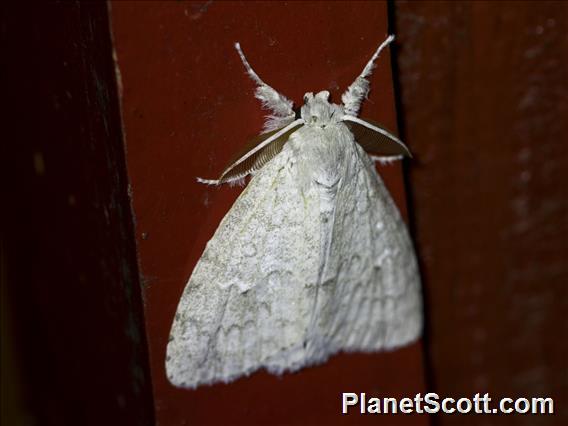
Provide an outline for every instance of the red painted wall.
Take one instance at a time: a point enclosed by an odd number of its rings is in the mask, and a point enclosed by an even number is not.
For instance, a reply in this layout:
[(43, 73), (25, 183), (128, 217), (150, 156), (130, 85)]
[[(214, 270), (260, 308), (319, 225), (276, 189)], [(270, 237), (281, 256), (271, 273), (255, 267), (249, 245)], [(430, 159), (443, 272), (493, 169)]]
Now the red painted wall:
[(556, 414), (541, 416), (439, 416), (439, 425), (568, 425), (568, 290), (568, 101), (568, 2), (548, 1), (395, 2), (401, 102), (406, 141), (412, 146), (415, 159), (409, 175), (412, 191), (415, 236), (422, 263), (422, 272), (429, 308), (428, 347), (433, 390), (445, 396), (463, 396), (489, 392), (492, 397), (554, 397)]
[[(252, 65), (265, 81), (300, 104), (305, 91), (330, 90), (335, 101), (358, 74), (387, 32), (386, 4), (382, 2), (253, 2), (136, 3), (112, 2), (111, 16), (118, 65), (122, 78), (122, 106), (128, 169), (133, 199), (140, 267), (143, 275), (146, 320), (157, 420), (160, 425), (242, 422), (247, 423), (274, 422), (304, 424), (309, 423), (368, 422), (388, 424), (427, 424), (427, 417), (345, 417), (340, 416), (342, 391), (364, 392), (388, 396), (411, 396), (424, 389), (421, 346), (417, 344), (391, 353), (340, 355), (321, 366), (278, 377), (261, 372), (228, 385), (216, 385), (191, 391), (174, 388), (166, 379), (164, 368), (165, 350), (171, 323), (181, 292), (206, 243), (242, 188), (213, 188), (198, 184), (194, 177), (216, 177), (229, 159), (245, 142), (261, 130), (264, 113), (253, 95), (253, 85), (246, 75), (233, 46), (239, 40)], [(396, 122), (389, 56), (387, 51), (380, 60), (372, 80), (372, 93), (361, 114), (396, 129)], [(384, 167), (381, 173), (401, 209), (405, 212), (405, 200), (400, 165)]]

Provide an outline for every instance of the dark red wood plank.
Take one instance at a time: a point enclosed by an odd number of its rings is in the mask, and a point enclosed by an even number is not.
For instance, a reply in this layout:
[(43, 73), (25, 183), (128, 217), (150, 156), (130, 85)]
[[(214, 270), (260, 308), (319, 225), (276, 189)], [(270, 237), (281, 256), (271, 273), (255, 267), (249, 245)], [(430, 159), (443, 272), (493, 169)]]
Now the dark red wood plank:
[(131, 208), (127, 190), (128, 185), (107, 8), (106, 3), (48, 2), (33, 5), (11, 1), (2, 17), (4, 90), (2, 95), (7, 107), (3, 121), (2, 156), (8, 198), (3, 200), (2, 286), (7, 285), (6, 296), (13, 328), (14, 360), (24, 381), (2, 390), (15, 393), (20, 385), (29, 416), (22, 424), (63, 425), (153, 425), (151, 392)]
[[(341, 417), (341, 392), (352, 390), (390, 396), (413, 396), (424, 389), (421, 348), (419, 344), (391, 353), (368, 355), (339, 355), (324, 365), (279, 378), (262, 372), (228, 385), (217, 385), (192, 391), (176, 389), (167, 380), (163, 369), (168, 334), (177, 303), (187, 280), (206, 243), (242, 188), (212, 188), (196, 183), (196, 176), (215, 177), (231, 156), (261, 129), (263, 113), (253, 94), (253, 88), (233, 47), (234, 41), (240, 41), (251, 63), (262, 78), (298, 103), (306, 91), (330, 90), (335, 100), (360, 72), (372, 53), (387, 35), (386, 3), (377, 2), (257, 2), (132, 3), (112, 2), (112, 18), (117, 56), (123, 84), (122, 105), (128, 155), (127, 159), (136, 218), (140, 262), (145, 284), (146, 315), (158, 422), (163, 425), (230, 423), (340, 423), (427, 424), (427, 417)], [(380, 60), (372, 81), (372, 94), (362, 113), (395, 129), (396, 123), (389, 57), (386, 53)], [(381, 172), (400, 207), (405, 210), (403, 184), (400, 166), (388, 166)]]
[(566, 317), (568, 310), (568, 193), (565, 186), (568, 181), (568, 3), (540, 1), (526, 2), (474, 2), (395, 2), (402, 113), (405, 121), (404, 134), (417, 159), (410, 171), (414, 219), (428, 300), (430, 325), (428, 339), (435, 390), (444, 395), (464, 396), (488, 392), (494, 397), (554, 396), (557, 413), (553, 416), (440, 416), (440, 425), (482, 425), (493, 424), (520, 425), (568, 425), (568, 333)]

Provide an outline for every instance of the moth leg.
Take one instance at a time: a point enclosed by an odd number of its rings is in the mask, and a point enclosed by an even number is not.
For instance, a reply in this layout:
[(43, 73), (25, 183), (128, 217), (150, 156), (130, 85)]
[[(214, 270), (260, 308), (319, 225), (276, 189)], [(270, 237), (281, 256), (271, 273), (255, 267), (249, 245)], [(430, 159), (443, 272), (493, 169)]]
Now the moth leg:
[(405, 157), (403, 155), (391, 156), (379, 156), (371, 155), (369, 156), (373, 162), (377, 162), (382, 165), (391, 164), (395, 162), (401, 160)]
[(366, 77), (371, 75), (375, 66), (374, 62), (378, 57), (383, 49), (394, 40), (394, 35), (389, 35), (385, 41), (380, 45), (364, 68), (362, 72), (354, 81), (342, 95), (342, 101), (346, 114), (350, 115), (357, 116), (362, 102), (368, 95), (370, 88), (370, 84)]
[(264, 82), (253, 69), (246, 58), (238, 42), (236, 42), (235, 47), (246, 70), (246, 72), (256, 85), (255, 97), (261, 101), (263, 108), (271, 112), (266, 118), (263, 129), (265, 132), (284, 127), (294, 121), (296, 117), (293, 107), (293, 102), (289, 99)]

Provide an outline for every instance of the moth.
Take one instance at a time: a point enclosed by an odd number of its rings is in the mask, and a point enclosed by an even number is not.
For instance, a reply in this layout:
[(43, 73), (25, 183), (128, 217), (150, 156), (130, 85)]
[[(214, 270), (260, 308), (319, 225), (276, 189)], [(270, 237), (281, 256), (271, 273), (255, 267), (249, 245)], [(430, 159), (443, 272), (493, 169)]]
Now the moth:
[(336, 352), (370, 352), (396, 348), (416, 340), (422, 329), (420, 281), (414, 250), (405, 225), (368, 153), (379, 159), (396, 159), (409, 155), (408, 149), (396, 136), (375, 122), (358, 118), (357, 114), (370, 89), (368, 78), (380, 53), (394, 38), (390, 35), (378, 48), (361, 73), (342, 95), (342, 105), (330, 103), (328, 91), (305, 94), (302, 109), (295, 110), (291, 101), (261, 80), (246, 59), (239, 44), (235, 46), (247, 72), (256, 85), (255, 95), (270, 112), (262, 134), (250, 143), (223, 172), (217, 180), (199, 180), (203, 183), (217, 185), (242, 181), (249, 174), (252, 178), (218, 227), (189, 278), (178, 305), (166, 351), (166, 370), (169, 381), (177, 387), (194, 388), (200, 385), (232, 381), (260, 369), (279, 374), (323, 362)]

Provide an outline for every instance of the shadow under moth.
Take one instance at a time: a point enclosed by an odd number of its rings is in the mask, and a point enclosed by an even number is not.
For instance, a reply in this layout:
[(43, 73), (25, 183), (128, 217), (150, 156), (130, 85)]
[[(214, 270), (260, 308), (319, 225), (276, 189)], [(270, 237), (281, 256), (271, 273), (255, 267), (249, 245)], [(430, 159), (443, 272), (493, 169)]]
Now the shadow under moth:
[(245, 58), (239, 44), (235, 45), (248, 74), (257, 86), (255, 95), (270, 112), (262, 134), (251, 142), (224, 171), (217, 180), (197, 180), (212, 185), (242, 181), (249, 174), (252, 178), (216, 230), (191, 275), (179, 302), (167, 346), (166, 369), (169, 381), (176, 386), (187, 388), (219, 382), (229, 382), (263, 368), (274, 374), (296, 371), (306, 366), (322, 363), (337, 352), (368, 352), (392, 349), (416, 340), (422, 330), (422, 310), (420, 282), (416, 259), (406, 226), (376, 170), (373, 160), (399, 159), (410, 152), (397, 137), (377, 123), (357, 117), (360, 106), (370, 91), (368, 78), (380, 53), (395, 37), (390, 36), (379, 47), (361, 73), (342, 95), (342, 105), (329, 103), (329, 92), (305, 93), (302, 109), (295, 110), (291, 101), (261, 80)]

